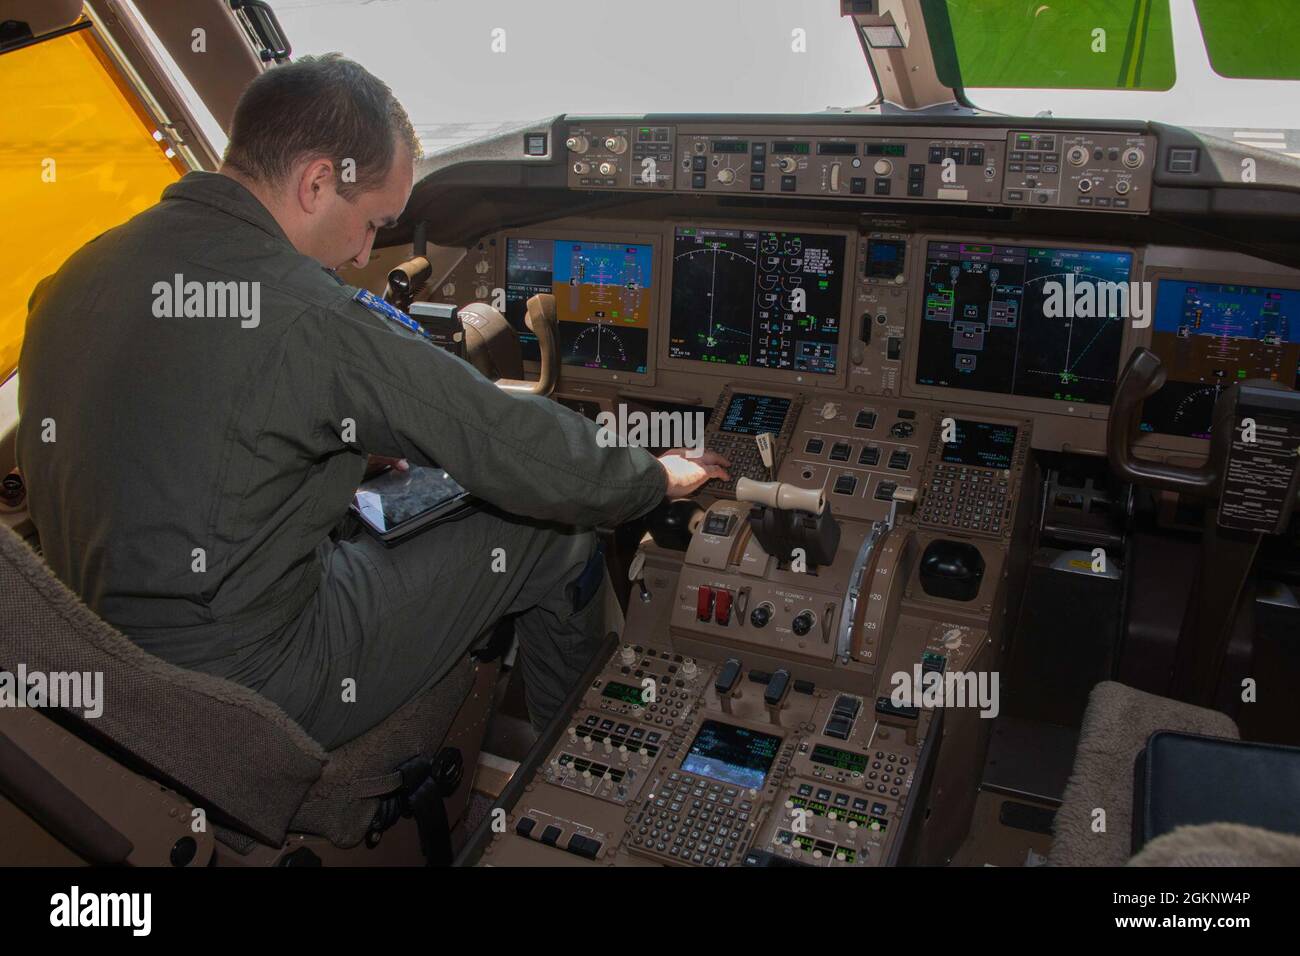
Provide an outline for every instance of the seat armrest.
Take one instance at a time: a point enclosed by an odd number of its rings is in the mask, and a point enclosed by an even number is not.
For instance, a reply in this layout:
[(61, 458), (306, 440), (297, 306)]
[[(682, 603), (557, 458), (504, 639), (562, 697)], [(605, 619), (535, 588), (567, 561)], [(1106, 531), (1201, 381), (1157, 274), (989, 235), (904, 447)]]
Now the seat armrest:
[(1133, 848), (1135, 854), (1148, 842), (1179, 827), (1215, 823), (1235, 823), (1281, 833), (1300, 834), (1300, 748), (1165, 731), (1154, 732), (1136, 761), (1134, 779)]

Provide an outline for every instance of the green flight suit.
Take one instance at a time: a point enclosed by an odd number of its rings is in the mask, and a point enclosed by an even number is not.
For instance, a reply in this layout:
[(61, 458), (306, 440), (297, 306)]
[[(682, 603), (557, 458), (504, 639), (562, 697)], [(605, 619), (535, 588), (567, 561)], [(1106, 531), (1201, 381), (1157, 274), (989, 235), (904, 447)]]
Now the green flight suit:
[[(579, 673), (600, 634), (599, 596), (576, 614), (567, 590), (594, 552), (593, 526), (625, 523), (651, 509), (666, 494), (663, 470), (646, 450), (599, 447), (594, 423), (550, 400), (503, 393), (472, 367), (353, 300), (356, 291), (296, 251), (266, 208), (245, 187), (220, 174), (195, 172), (168, 188), (158, 204), (84, 246), (35, 292), (20, 360), (18, 462), (28, 484), (30, 509), (48, 564), (91, 608), (147, 650), (173, 663), (237, 680), (273, 699), (327, 747), (361, 734), (446, 672), (497, 616), (515, 611), (533, 722), (549, 717)], [(390, 550), (363, 533), (339, 535), (368, 453), (441, 466), (491, 508), (432, 529)], [(505, 574), (491, 569), (495, 548), (504, 548)]]

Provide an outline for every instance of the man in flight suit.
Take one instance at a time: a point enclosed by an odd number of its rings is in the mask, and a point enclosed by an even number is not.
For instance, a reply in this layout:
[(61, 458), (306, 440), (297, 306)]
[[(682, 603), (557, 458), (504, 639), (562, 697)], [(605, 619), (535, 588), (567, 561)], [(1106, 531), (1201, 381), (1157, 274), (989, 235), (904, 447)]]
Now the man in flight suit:
[[(21, 357), (18, 456), (46, 561), (91, 608), (148, 651), (177, 665), (236, 680), (274, 700), (329, 749), (366, 731), (449, 670), (498, 617), (516, 613), (528, 707), (537, 728), (554, 714), (601, 638), (602, 575), (591, 527), (626, 522), (725, 473), (723, 459), (599, 446), (595, 424), (549, 399), (505, 394), (470, 366), (365, 305), (332, 271), (348, 263), (365, 266), (378, 228), (394, 222), (409, 198), (419, 141), (389, 88), (356, 64), (332, 54), (273, 68), (252, 82), (239, 102), (223, 167), (218, 173), (192, 172), (166, 190), (158, 204), (84, 246), (34, 293)], [(370, 454), (445, 468), (487, 507), (388, 549), (366, 534), (338, 534)]]

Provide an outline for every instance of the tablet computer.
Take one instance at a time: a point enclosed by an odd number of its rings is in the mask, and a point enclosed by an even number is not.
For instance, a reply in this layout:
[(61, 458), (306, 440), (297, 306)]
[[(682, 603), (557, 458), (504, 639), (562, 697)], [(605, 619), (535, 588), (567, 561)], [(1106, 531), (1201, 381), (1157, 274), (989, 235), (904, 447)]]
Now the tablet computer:
[(396, 544), (416, 533), (441, 522), (460, 516), (474, 507), (478, 502), (442, 468), (412, 465), (407, 472), (391, 468), (363, 482), (356, 490), (351, 508), (368, 531), (388, 545)]

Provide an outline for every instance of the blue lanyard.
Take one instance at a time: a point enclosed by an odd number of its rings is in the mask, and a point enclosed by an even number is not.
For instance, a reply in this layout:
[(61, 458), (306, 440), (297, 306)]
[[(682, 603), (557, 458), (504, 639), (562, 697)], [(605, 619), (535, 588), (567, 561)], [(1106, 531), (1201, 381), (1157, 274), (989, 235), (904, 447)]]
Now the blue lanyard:
[(432, 342), (432, 338), (422, 326), (411, 317), (366, 289), (359, 289), (353, 299), (374, 312), (398, 323), (422, 338)]

